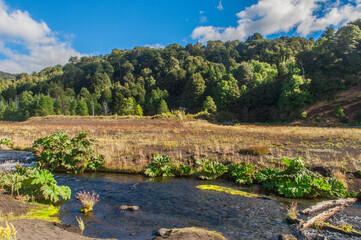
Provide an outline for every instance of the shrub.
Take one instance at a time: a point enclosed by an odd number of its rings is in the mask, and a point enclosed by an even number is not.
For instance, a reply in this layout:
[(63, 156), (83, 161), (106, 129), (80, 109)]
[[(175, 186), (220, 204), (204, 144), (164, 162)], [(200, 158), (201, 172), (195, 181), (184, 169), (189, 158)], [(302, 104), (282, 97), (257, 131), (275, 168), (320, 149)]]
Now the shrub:
[(33, 152), (37, 159), (37, 164), (42, 168), (53, 170), (61, 169), (62, 168), (77, 173), (85, 171), (94, 171), (104, 164), (103, 156), (95, 153), (93, 149), (95, 140), (87, 138), (88, 132), (83, 132), (70, 139), (68, 135), (61, 132), (57, 132), (52, 135), (37, 139), (33, 145)]
[(222, 176), (225, 172), (226, 174), (227, 169), (222, 163), (211, 161), (207, 159), (203, 159), (199, 161), (197, 161), (198, 166), (199, 164), (199, 169), (197, 173), (197, 175), (200, 179), (209, 180), (213, 180), (220, 176)]
[(343, 122), (347, 121), (346, 117), (344, 113), (344, 111), (340, 104), (338, 103), (336, 103), (334, 109), (334, 115)]
[(16, 240), (16, 233), (17, 233), (15, 228), (11, 223), (9, 224), (6, 220), (6, 226), (5, 228), (0, 226), (0, 239), (5, 240)]
[(10, 191), (12, 195), (16, 192), (18, 196), (21, 195), (27, 196), (31, 199), (40, 202), (56, 204), (59, 204), (69, 199), (71, 195), (71, 191), (69, 187), (65, 186), (58, 186), (56, 181), (52, 173), (47, 170), (38, 169), (33, 167), (29, 168), (17, 167), (15, 172), (2, 173), (0, 176), (0, 184), (5, 190)]
[(173, 167), (171, 158), (169, 156), (165, 155), (154, 155), (153, 158), (152, 162), (148, 165), (144, 171), (144, 174), (150, 177), (165, 176), (172, 176), (174, 175), (173, 171), (174, 167)]
[(270, 150), (265, 146), (252, 146), (247, 148), (241, 149), (240, 148), (239, 153), (249, 155), (257, 156), (266, 155), (270, 154)]
[(240, 164), (231, 164), (227, 165), (228, 173), (227, 173), (229, 178), (234, 179), (236, 183), (238, 183), (242, 185), (251, 185), (253, 182), (255, 175), (255, 165), (251, 164), (247, 164), (243, 162)]
[(76, 198), (81, 202), (83, 206), (79, 211), (80, 212), (85, 213), (89, 212), (93, 210), (93, 206), (99, 201), (99, 195), (97, 194), (93, 191), (92, 193), (83, 191), (85, 192), (79, 192), (76, 194)]

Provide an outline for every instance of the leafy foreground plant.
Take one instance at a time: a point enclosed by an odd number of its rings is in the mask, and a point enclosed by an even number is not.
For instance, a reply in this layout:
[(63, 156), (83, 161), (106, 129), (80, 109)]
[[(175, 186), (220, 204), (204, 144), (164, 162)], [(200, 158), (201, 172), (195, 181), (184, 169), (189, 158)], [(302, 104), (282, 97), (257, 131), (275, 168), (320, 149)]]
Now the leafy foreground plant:
[(326, 178), (307, 169), (301, 158), (299, 156), (298, 158), (292, 159), (285, 158), (281, 160), (287, 165), (286, 169), (282, 171), (266, 168), (259, 171), (256, 175), (257, 181), (262, 184), (264, 188), (274, 191), (283, 196), (292, 198), (309, 197), (344, 197), (347, 193), (347, 189), (341, 182), (334, 178)]
[(93, 210), (93, 206), (99, 201), (99, 194), (97, 194), (93, 191), (92, 193), (83, 191), (85, 192), (78, 192), (76, 196), (76, 197), (82, 204), (83, 206), (80, 210), (79, 208), (79, 212), (83, 213), (87, 213), (92, 211)]
[(198, 172), (197, 171), (197, 175), (200, 179), (209, 180), (213, 180), (220, 176), (222, 176), (225, 172), (226, 174), (227, 169), (222, 163), (211, 161), (207, 159), (203, 159), (199, 161), (196, 162), (200, 166)]
[(17, 166), (16, 172), (9, 172), (0, 174), (0, 186), (12, 194), (27, 196), (31, 200), (39, 202), (55, 204), (59, 204), (69, 199), (71, 195), (71, 191), (69, 187), (65, 186), (58, 186), (56, 181), (53, 175), (50, 171), (42, 169), (38, 169), (34, 167), (30, 168), (25, 168)]
[(6, 220), (6, 226), (5, 228), (0, 226), (0, 239), (3, 240), (16, 240), (16, 233), (17, 233), (15, 228), (11, 223), (9, 224)]
[(51, 171), (63, 168), (64, 169), (72, 171), (76, 173), (87, 171), (94, 171), (104, 165), (104, 158), (101, 154), (96, 154), (94, 150), (95, 140), (87, 138), (88, 132), (82, 132), (70, 139), (68, 135), (61, 132), (57, 132), (52, 135), (37, 139), (33, 145), (33, 152), (37, 159), (37, 164), (43, 169), (50, 169)]
[(173, 172), (174, 168), (172, 164), (172, 161), (170, 157), (166, 155), (154, 155), (153, 158), (152, 162), (145, 168), (144, 173), (146, 175), (151, 177), (164, 176), (173, 176), (174, 174)]
[(255, 165), (251, 164), (247, 164), (244, 162), (240, 163), (242, 164), (231, 164), (227, 165), (227, 170), (228, 170), (227, 174), (229, 178), (235, 180), (236, 183), (243, 185), (250, 185), (253, 183), (255, 172)]

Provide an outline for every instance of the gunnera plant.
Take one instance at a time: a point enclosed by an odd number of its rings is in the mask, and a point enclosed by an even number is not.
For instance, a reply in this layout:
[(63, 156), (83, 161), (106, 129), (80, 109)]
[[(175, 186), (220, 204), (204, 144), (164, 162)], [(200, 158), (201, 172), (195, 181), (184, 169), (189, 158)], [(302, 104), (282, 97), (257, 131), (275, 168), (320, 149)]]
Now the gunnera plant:
[(174, 167), (172, 164), (172, 160), (169, 156), (165, 155), (154, 155), (153, 158), (152, 162), (145, 168), (144, 173), (146, 175), (150, 177), (165, 176), (174, 176), (173, 169), (174, 171)]
[(203, 160), (197, 161), (197, 165), (199, 165), (198, 170), (196, 174), (198, 177), (199, 178), (205, 180), (213, 180), (221, 176), (226, 173), (227, 169), (226, 166), (221, 163), (213, 161), (206, 159), (201, 159)]
[(79, 192), (76, 194), (76, 198), (82, 203), (83, 207), (79, 209), (79, 212), (82, 213), (87, 213), (92, 211), (93, 210), (93, 206), (99, 201), (99, 194), (96, 194), (93, 190), (92, 193), (84, 191), (83, 192)]
[(71, 138), (68, 135), (61, 132), (57, 132), (52, 135), (37, 139), (33, 144), (33, 152), (38, 161), (37, 162), (38, 166), (43, 169), (48, 169), (52, 171), (60, 169), (63, 169), (77, 173), (87, 171), (93, 171), (104, 165), (104, 158), (101, 154), (96, 154), (94, 150), (95, 144), (95, 140), (88, 138), (88, 132), (83, 132)]
[(256, 175), (256, 180), (263, 185), (264, 188), (275, 191), (280, 195), (291, 198), (312, 197), (344, 197), (347, 193), (347, 189), (341, 182), (334, 178), (326, 178), (321, 175), (308, 170), (300, 157), (293, 159), (285, 158), (281, 160), (288, 166), (282, 171), (278, 171), (268, 168), (260, 170)]
[(255, 165), (251, 164), (247, 164), (244, 162), (240, 163), (232, 164), (227, 165), (227, 170), (228, 170), (227, 174), (228, 178), (235, 180), (236, 183), (243, 185), (250, 185), (252, 184), (255, 177)]

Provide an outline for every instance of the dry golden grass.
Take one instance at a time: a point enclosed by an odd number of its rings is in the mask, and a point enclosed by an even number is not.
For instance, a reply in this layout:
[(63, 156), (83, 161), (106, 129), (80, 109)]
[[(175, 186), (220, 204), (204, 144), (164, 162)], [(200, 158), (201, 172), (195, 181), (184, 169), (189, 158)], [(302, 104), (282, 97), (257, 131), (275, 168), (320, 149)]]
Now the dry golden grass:
[[(255, 163), (261, 166), (280, 165), (280, 158), (303, 156), (310, 165), (335, 166), (345, 167), (349, 170), (361, 169), (361, 129), (337, 128), (298, 127), (284, 126), (256, 126), (252, 125), (230, 126), (224, 126), (216, 125), (203, 121), (180, 120), (145, 117), (79, 117), (50, 116), (41, 118), (32, 118), (25, 122), (0, 122), (0, 138), (11, 138), (15, 144), (16, 149), (25, 149), (31, 147), (33, 141), (57, 131), (61, 131), (73, 136), (82, 131), (90, 131), (90, 137), (98, 140), (97, 151), (105, 156), (106, 168), (111, 171), (130, 172), (139, 172), (150, 162), (152, 153), (169, 154), (174, 160), (181, 162), (191, 162), (200, 158), (207, 158), (227, 163), (245, 161)], [(248, 148), (252, 146), (265, 146), (270, 149), (271, 155), (257, 156), (243, 155), (239, 153), (240, 149)]]

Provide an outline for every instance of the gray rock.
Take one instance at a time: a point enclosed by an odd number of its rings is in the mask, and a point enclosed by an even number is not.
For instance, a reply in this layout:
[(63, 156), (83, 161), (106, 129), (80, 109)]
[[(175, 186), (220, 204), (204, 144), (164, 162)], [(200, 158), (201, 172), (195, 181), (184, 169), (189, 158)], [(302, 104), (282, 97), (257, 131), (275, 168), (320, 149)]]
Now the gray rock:
[(279, 238), (279, 240), (296, 240), (298, 239), (294, 236), (290, 234), (283, 234), (285, 235), (280, 235)]
[(163, 236), (169, 232), (169, 229), (161, 228), (159, 229), (154, 231), (153, 233), (157, 236)]
[(131, 206), (127, 208), (131, 211), (138, 211), (140, 209), (139, 206)]
[(128, 208), (128, 206), (126, 205), (121, 205), (119, 208), (119, 210), (127, 210)]

